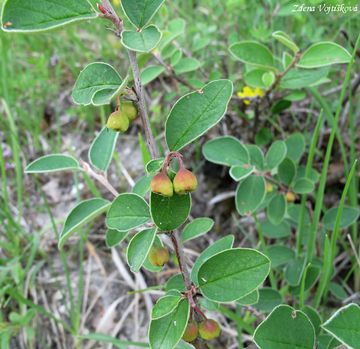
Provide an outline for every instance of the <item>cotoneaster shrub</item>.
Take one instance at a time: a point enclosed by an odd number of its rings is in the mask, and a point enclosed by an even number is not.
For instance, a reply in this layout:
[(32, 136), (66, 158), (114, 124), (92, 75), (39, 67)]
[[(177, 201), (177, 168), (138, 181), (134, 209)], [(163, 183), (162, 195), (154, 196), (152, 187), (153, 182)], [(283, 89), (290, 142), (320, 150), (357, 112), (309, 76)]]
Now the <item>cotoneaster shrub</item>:
[[(233, 83), (224, 76), (194, 87), (174, 104), (163, 128), (168, 152), (165, 157), (159, 157), (157, 145), (153, 136), (144, 95), (144, 85), (168, 72), (177, 76), (200, 68), (200, 62), (191, 57), (184, 57), (172, 42), (185, 31), (182, 19), (173, 19), (163, 33), (151, 21), (165, 0), (121, 0), (125, 18), (120, 18), (108, 0), (99, 1), (96, 8), (87, 0), (7, 0), (4, 5), (2, 15), (2, 29), (9, 33), (29, 33), (47, 30), (81, 20), (108, 20), (116, 36), (128, 50), (130, 70), (128, 76), (122, 78), (113, 66), (103, 62), (90, 63), (80, 73), (71, 94), (75, 104), (100, 106), (115, 101), (116, 108), (90, 146), (88, 163), (65, 154), (52, 154), (39, 158), (27, 166), (26, 173), (45, 173), (57, 171), (74, 171), (86, 173), (108, 189), (114, 197), (113, 202), (97, 197), (81, 202), (68, 213), (57, 244), (60, 250), (80, 227), (106, 213), (107, 244), (113, 248), (131, 236), (127, 249), (127, 262), (132, 272), (136, 273), (142, 268), (158, 273), (169, 260), (169, 251), (162, 241), (164, 234), (171, 238), (181, 273), (170, 278), (165, 293), (154, 306), (149, 327), (149, 344), (152, 349), (203, 348), (221, 335), (221, 324), (205, 315), (206, 309), (220, 309), (221, 304), (234, 304), (238, 307), (255, 305), (268, 316), (253, 330), (255, 318), (237, 319), (260, 349), (326, 348), (342, 344), (352, 348), (360, 348), (360, 307), (356, 304), (348, 304), (323, 321), (318, 311), (331, 286), (337, 239), (340, 231), (355, 222), (359, 215), (358, 208), (345, 206), (345, 200), (357, 163), (347, 165), (347, 182), (339, 206), (322, 214), (326, 175), (335, 137), (344, 155), (345, 149), (338, 127), (341, 109), (358, 45), (359, 39), (352, 54), (334, 42), (319, 42), (301, 49), (287, 33), (279, 31), (272, 33), (283, 54), (279, 58), (264, 44), (254, 41), (240, 41), (229, 46), (229, 55), (243, 63), (245, 88), (234, 95)], [(304, 98), (302, 88), (311, 88), (325, 82), (333, 64), (348, 64), (347, 71), (336, 114), (326, 111), (320, 116), (309, 145), (300, 132), (267, 145), (265, 150), (254, 144), (246, 144), (232, 136), (221, 136), (206, 142), (202, 149), (203, 155), (208, 161), (228, 167), (230, 176), (238, 183), (235, 198), (237, 213), (242, 216), (252, 216), (255, 221), (260, 240), (259, 250), (233, 247), (233, 235), (224, 236), (202, 252), (190, 271), (184, 254), (183, 243), (210, 231), (214, 222), (206, 216), (187, 222), (192, 205), (191, 194), (200, 185), (194, 173), (187, 169), (186, 147), (196, 141), (223, 118), (227, 111), (230, 99), (240, 103), (247, 116), (255, 119), (255, 134), (260, 139), (266, 137), (266, 130), (256, 130), (256, 121), (260, 115), (275, 114), (291, 106), (291, 102)], [(141, 150), (150, 158), (144, 169), (145, 174), (129, 193), (118, 193), (106, 176), (119, 134), (125, 132), (138, 116), (141, 120), (146, 143)], [(320, 130), (325, 120), (332, 126), (322, 172), (318, 173), (312, 166)], [(137, 60), (137, 53), (152, 53), (160, 63), (140, 71)], [(292, 230), (296, 231), (295, 248), (282, 245), (281, 239), (289, 237)], [(316, 204), (313, 214), (308, 211), (307, 196), (316, 192)], [(279, 244), (266, 246), (264, 237), (279, 240)], [(316, 250), (319, 233), (322, 237), (320, 252)], [(265, 213), (265, 219), (258, 219), (260, 211)], [(272, 287), (262, 287), (265, 281)]]

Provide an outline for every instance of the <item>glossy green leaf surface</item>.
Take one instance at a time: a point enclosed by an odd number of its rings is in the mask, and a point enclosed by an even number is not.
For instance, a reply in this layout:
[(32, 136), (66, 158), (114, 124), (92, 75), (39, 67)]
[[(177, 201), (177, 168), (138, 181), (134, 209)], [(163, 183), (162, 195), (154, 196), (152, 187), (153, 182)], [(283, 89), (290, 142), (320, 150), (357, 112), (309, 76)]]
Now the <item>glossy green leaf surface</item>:
[(326, 321), (322, 326), (322, 328), (333, 336), (342, 343), (350, 348), (355, 349), (360, 349), (360, 306), (354, 303), (352, 303), (344, 307), (343, 307), (333, 314), (331, 318)]
[(286, 200), (283, 194), (276, 194), (271, 200), (268, 207), (267, 212), (267, 216), (269, 220), (272, 224), (276, 225), (280, 224), (283, 220), (285, 216), (286, 212), (287, 204)]
[(118, 73), (111, 65), (101, 62), (97, 62), (88, 65), (80, 72), (72, 92), (72, 97), (75, 103), (81, 105), (102, 105), (109, 104), (111, 100), (122, 87), (123, 81)]
[(234, 166), (239, 165), (249, 164), (250, 158), (249, 154), (245, 146), (238, 140), (234, 137), (230, 136), (224, 136), (222, 137), (218, 137), (205, 143), (202, 150), (205, 158), (209, 161), (217, 164), (229, 166)]
[(25, 173), (49, 173), (61, 171), (74, 170), (81, 170), (81, 168), (78, 161), (74, 158), (72, 156), (59, 154), (50, 154), (52, 155), (47, 155), (39, 158), (34, 161), (28, 165), (25, 169)]
[(306, 260), (302, 257), (298, 257), (290, 262), (287, 266), (285, 273), (285, 278), (291, 286), (298, 286), (301, 280), (302, 275), (304, 271), (305, 267)]
[(95, 198), (81, 202), (72, 209), (68, 215), (66, 219), (59, 237), (58, 247), (61, 249), (68, 238), (82, 226), (88, 222), (94, 219), (106, 211), (107, 211), (111, 204), (109, 201), (99, 198)]
[(155, 48), (160, 41), (162, 35), (159, 29), (154, 24), (145, 28), (140, 31), (131, 30), (127, 30), (122, 33), (122, 44), (130, 50), (138, 52), (149, 52)]
[(106, 231), (105, 242), (107, 247), (110, 248), (117, 246), (128, 237), (128, 232), (121, 232), (114, 229), (109, 229)]
[(148, 24), (149, 22), (159, 9), (165, 0), (121, 0), (121, 4), (124, 12), (132, 24), (136, 26), (137, 28), (141, 28)]
[(166, 121), (166, 141), (168, 146), (171, 151), (178, 151), (202, 135), (221, 120), (225, 113), (233, 91), (233, 86), (231, 81), (227, 80), (217, 80), (209, 83), (200, 91), (191, 92), (180, 99), (173, 107)]
[(270, 50), (264, 45), (258, 42), (254, 41), (243, 41), (233, 44), (229, 49), (230, 51), (235, 58), (244, 63), (253, 65), (259, 67), (274, 69), (274, 58)]
[(280, 181), (286, 185), (290, 186), (294, 179), (296, 175), (296, 166), (294, 162), (294, 161), (289, 158), (285, 158), (281, 163), (279, 166), (278, 170), (278, 174)]
[(272, 311), (272, 312), (257, 328), (254, 334), (254, 340), (257, 346), (261, 349), (313, 349), (315, 344), (315, 334), (314, 329), (308, 317), (304, 313), (286, 305), (280, 305)]
[(138, 227), (144, 224), (151, 219), (149, 209), (147, 202), (143, 198), (136, 194), (130, 193), (125, 193), (119, 195), (113, 202), (109, 210), (106, 219), (107, 228), (114, 229), (121, 231), (127, 231)]
[(248, 177), (255, 171), (255, 167), (250, 165), (242, 165), (240, 166), (232, 166), (230, 169), (229, 174), (235, 181), (239, 181), (243, 180)]
[(222, 251), (232, 248), (234, 241), (234, 236), (232, 235), (228, 235), (216, 241), (205, 249), (196, 260), (191, 271), (191, 279), (194, 283), (198, 285), (199, 284), (198, 277), (198, 272), (203, 263), (211, 257)]
[(314, 191), (315, 187), (314, 182), (307, 178), (300, 178), (296, 180), (293, 187), (294, 192), (299, 194), (303, 194), (310, 193)]
[(289, 48), (295, 53), (299, 52), (299, 48), (290, 37), (288, 34), (282, 31), (277, 31), (272, 34), (272, 35), (276, 40), (280, 42), (285, 46)]
[(267, 254), (271, 261), (271, 266), (272, 268), (276, 268), (283, 265), (287, 263), (295, 258), (295, 254), (294, 250), (293, 250), (288, 247), (281, 245), (271, 245), (267, 250)]
[(166, 296), (160, 298), (154, 306), (152, 310), (152, 319), (158, 319), (168, 315), (174, 311), (181, 299), (181, 295), (179, 294), (178, 296), (172, 295), (164, 295)]
[(260, 224), (260, 227), (264, 235), (265, 236), (269, 238), (276, 238), (274, 239), (288, 237), (291, 233), (291, 227), (289, 223), (285, 221), (281, 222), (279, 225), (275, 225), (270, 222), (269, 220), (266, 220)]
[(196, 70), (200, 68), (201, 66), (201, 62), (196, 59), (187, 57), (185, 58), (181, 58), (174, 66), (175, 73), (178, 75), (191, 72)]
[(188, 241), (205, 234), (211, 230), (214, 224), (214, 222), (211, 218), (203, 217), (201, 218), (196, 218), (186, 225), (181, 235), (181, 238), (183, 242), (184, 242)]
[(259, 289), (259, 299), (257, 303), (254, 306), (257, 310), (265, 313), (269, 313), (276, 307), (282, 303), (282, 297), (280, 293), (278, 291), (268, 287), (263, 288)]
[(302, 68), (316, 68), (329, 65), (343, 63), (349, 63), (351, 59), (351, 55), (346, 49), (339, 45), (335, 43), (331, 42), (320, 42), (312, 45), (303, 53), (301, 58), (297, 65)]
[(4, 4), (1, 21), (3, 30), (11, 32), (32, 32), (48, 30), (54, 28), (73, 22), (83, 20), (97, 18), (97, 14), (93, 8), (87, 0), (30, 0), (7, 0)]
[(94, 140), (89, 150), (88, 156), (91, 164), (93, 166), (98, 170), (106, 172), (109, 166), (112, 159), (118, 137), (119, 133), (111, 130), (106, 127), (104, 127)]
[(241, 298), (236, 301), (237, 304), (245, 306), (252, 305), (256, 304), (259, 300), (259, 291), (258, 289)]
[(150, 345), (151, 349), (172, 349), (178, 344), (182, 337), (188, 322), (190, 310), (190, 306), (188, 300), (184, 299), (178, 303), (178, 305), (173, 312), (166, 316), (151, 321), (150, 326), (149, 333), (149, 337)]
[(166, 70), (163, 66), (157, 65), (153, 65), (145, 68), (141, 73), (141, 81), (144, 86), (151, 82), (161, 75)]
[(170, 231), (176, 229), (184, 223), (188, 217), (191, 207), (191, 198), (190, 194), (183, 195), (179, 195), (175, 193), (172, 197), (166, 197), (153, 193), (151, 193), (150, 201), (151, 213), (152, 218), (154, 222), (160, 230), (165, 231)]
[(287, 138), (285, 142), (287, 147), (287, 157), (289, 158), (296, 163), (300, 160), (306, 148), (306, 145), (304, 135), (300, 133), (295, 133), (293, 134)]
[(263, 283), (270, 271), (270, 260), (263, 254), (255, 250), (238, 248), (234, 249), (226, 250), (217, 254), (209, 259), (200, 267), (198, 275), (199, 286), (203, 295), (209, 299), (218, 302), (231, 302), (243, 297), (254, 291)]
[[(360, 212), (358, 208), (350, 207), (346, 207), (346, 205), (343, 209), (341, 218), (340, 223), (340, 228), (344, 229), (348, 227), (352, 224), (356, 222), (359, 218)], [(337, 211), (338, 211), (338, 207), (333, 207), (325, 212), (323, 219), (323, 223), (324, 223), (326, 229), (330, 230), (334, 230), (335, 226)]]
[(287, 151), (287, 148), (285, 142), (281, 141), (277, 141), (272, 144), (267, 153), (265, 159), (266, 167), (271, 170), (275, 168), (285, 159)]
[(252, 214), (258, 208), (265, 198), (266, 192), (266, 184), (264, 179), (262, 176), (252, 175), (247, 177), (244, 181), (240, 182), (237, 188), (236, 195), (236, 208), (240, 215)]
[(155, 239), (156, 233), (157, 231), (155, 227), (151, 229), (146, 229), (139, 232), (135, 234), (133, 238), (130, 241), (127, 250), (127, 260), (130, 267), (131, 271), (138, 272), (142, 266), (146, 259)]

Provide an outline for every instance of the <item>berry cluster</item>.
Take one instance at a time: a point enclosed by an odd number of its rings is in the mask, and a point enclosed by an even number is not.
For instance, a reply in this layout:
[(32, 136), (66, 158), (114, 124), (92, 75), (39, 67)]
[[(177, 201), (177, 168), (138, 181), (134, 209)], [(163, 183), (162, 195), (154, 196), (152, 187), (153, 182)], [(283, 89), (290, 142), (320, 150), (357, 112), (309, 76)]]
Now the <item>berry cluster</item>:
[(185, 341), (190, 343), (196, 340), (200, 336), (202, 339), (210, 341), (220, 336), (221, 330), (220, 326), (215, 320), (211, 319), (206, 319), (198, 324), (196, 321), (192, 320), (189, 321), (183, 336), (182, 339)]
[(138, 111), (133, 102), (129, 101), (123, 101), (113, 113), (109, 117), (107, 123), (107, 127), (117, 132), (126, 132), (129, 127), (131, 122), (136, 119), (138, 115)]
[[(175, 152), (171, 152), (167, 157), (164, 162), (163, 166), (159, 173), (155, 175), (151, 182), (151, 192), (167, 197), (172, 197), (175, 193), (180, 195), (184, 195), (192, 192), (196, 190), (198, 183), (196, 176), (190, 171), (185, 168), (183, 162), (181, 154)], [(180, 164), (180, 168), (173, 179), (172, 181), (168, 174), (169, 170), (170, 163), (173, 158), (177, 158)]]

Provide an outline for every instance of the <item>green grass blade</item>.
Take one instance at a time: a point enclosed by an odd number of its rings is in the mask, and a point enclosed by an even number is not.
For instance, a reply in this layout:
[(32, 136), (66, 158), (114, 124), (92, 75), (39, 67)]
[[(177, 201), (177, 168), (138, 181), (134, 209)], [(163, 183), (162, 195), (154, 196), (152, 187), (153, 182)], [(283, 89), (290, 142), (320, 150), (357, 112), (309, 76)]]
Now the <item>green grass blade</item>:
[(344, 81), (339, 100), (334, 122), (328, 142), (320, 180), (320, 184), (316, 196), (316, 203), (308, 241), (307, 256), (306, 254), (307, 261), (311, 261), (315, 250), (317, 231), (320, 219), (321, 212), (323, 205), (324, 196), (328, 169), (332, 152), (335, 137), (342, 109), (342, 105), (350, 80), (351, 76), (352, 68), (354, 64), (356, 53), (360, 43), (360, 34), (357, 39), (355, 47), (353, 52), (351, 61), (348, 65)]

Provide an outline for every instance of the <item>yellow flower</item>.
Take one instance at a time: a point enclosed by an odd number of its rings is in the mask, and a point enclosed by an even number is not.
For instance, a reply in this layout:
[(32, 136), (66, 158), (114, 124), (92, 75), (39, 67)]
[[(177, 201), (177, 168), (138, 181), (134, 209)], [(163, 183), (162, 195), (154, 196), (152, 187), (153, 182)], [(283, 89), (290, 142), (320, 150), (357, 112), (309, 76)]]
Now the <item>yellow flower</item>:
[(240, 97), (245, 105), (250, 105), (251, 101), (251, 99), (253, 99), (257, 97), (263, 97), (264, 95), (264, 91), (258, 87), (254, 89), (248, 86), (245, 86), (242, 90), (237, 93), (238, 97)]

